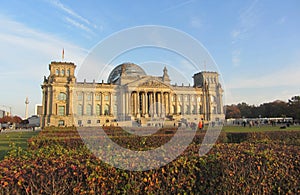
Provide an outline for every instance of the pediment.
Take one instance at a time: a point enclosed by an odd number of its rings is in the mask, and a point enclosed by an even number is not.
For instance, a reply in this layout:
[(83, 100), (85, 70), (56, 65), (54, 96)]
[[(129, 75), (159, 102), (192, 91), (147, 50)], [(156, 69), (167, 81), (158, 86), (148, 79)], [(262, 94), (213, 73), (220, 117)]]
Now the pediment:
[(127, 84), (128, 87), (132, 87), (147, 88), (169, 88), (172, 86), (168, 86), (170, 85), (164, 83), (161, 81), (158, 80), (160, 79), (155, 77), (152, 77), (148, 78), (144, 78), (131, 82)]

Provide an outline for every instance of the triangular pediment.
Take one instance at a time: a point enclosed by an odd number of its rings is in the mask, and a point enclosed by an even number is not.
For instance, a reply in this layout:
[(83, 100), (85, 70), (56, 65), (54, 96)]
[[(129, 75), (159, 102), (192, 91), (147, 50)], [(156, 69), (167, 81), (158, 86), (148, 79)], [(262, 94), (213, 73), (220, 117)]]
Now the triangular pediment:
[(159, 80), (161, 78), (153, 77), (143, 77), (145, 78), (138, 79), (127, 84), (125, 84), (129, 87), (133, 87), (146, 88), (170, 88), (171, 86)]

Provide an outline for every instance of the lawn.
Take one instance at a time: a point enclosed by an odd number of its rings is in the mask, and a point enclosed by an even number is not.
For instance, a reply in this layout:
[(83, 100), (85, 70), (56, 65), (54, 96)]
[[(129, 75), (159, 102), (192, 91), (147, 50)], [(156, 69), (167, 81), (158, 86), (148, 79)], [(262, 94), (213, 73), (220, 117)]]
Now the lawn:
[(279, 128), (282, 127), (279, 125), (275, 126), (271, 126), (267, 125), (265, 126), (261, 126), (259, 127), (255, 126), (250, 128), (249, 126), (244, 127), (242, 126), (225, 126), (221, 129), (225, 132), (257, 132), (274, 131), (298, 131), (300, 130), (300, 126), (296, 125), (293, 125), (289, 127), (287, 127), (284, 129)]
[(10, 149), (11, 149), (12, 145), (23, 148), (27, 148), (27, 140), (33, 136), (37, 135), (39, 132), (39, 131), (13, 132), (5, 131), (0, 133), (0, 159), (1, 161)]

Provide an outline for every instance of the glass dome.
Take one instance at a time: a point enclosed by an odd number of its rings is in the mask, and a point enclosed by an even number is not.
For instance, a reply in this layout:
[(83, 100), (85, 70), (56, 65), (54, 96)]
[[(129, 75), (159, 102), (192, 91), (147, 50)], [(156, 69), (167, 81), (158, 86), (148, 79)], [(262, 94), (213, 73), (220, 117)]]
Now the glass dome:
[(118, 80), (120, 76), (124, 74), (128, 76), (135, 77), (143, 75), (146, 75), (145, 71), (139, 66), (133, 63), (123, 63), (114, 68), (111, 72), (108, 78), (107, 82), (110, 83), (114, 83)]

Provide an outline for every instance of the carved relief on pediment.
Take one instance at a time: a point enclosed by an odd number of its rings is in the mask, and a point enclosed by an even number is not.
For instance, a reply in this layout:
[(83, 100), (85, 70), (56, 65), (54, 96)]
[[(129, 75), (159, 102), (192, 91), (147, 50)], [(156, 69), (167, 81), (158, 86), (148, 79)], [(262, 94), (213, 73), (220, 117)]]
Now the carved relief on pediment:
[(157, 81), (153, 81), (153, 80), (151, 81), (147, 81), (139, 85), (139, 87), (143, 87), (152, 88), (150, 87), (157, 88), (167, 88), (168, 86), (164, 84)]

